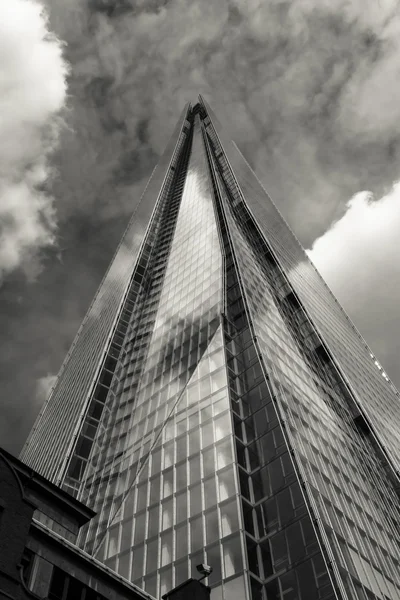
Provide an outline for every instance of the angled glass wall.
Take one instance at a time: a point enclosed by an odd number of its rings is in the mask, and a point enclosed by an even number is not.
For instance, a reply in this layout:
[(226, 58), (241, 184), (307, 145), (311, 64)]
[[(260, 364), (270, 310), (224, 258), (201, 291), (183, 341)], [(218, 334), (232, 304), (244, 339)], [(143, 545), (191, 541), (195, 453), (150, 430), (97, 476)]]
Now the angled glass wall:
[(95, 510), (97, 516), (81, 531), (79, 546), (157, 598), (192, 575), (198, 562), (210, 563), (214, 570), (209, 580), (213, 600), (398, 600), (400, 596), (399, 488), (397, 468), (400, 414), (397, 391), (377, 367), (369, 349), (334, 298), (235, 145), (231, 143), (202, 98), (199, 104), (187, 108), (143, 197), (145, 220), (132, 221), (60, 374), (59, 379), (23, 451), (23, 458)]
[[(373, 354), (321, 277), (307, 256), (304, 250), (268, 195), (235, 144), (227, 137), (223, 129), (215, 119), (212, 123), (208, 117), (208, 130), (210, 137), (216, 139), (225, 160), (221, 164), (233, 190), (243, 197), (260, 233), (268, 243), (281, 268), (292, 285), (314, 325), (323, 339), (341, 370), (341, 376), (351, 389), (353, 398), (360, 412), (365, 415), (398, 477), (400, 472), (400, 438), (397, 424), (400, 422), (400, 397), (399, 393), (377, 365)], [(202, 103), (212, 119), (212, 112), (202, 99)]]
[[(214, 570), (210, 583), (218, 584), (222, 594), (222, 583), (244, 589), (244, 580), (235, 580), (244, 570), (243, 546), (240, 538), (238, 492), (234, 466), (233, 439), (221, 321), (222, 293), (222, 257), (211, 186), (198, 114), (193, 120), (193, 135), (183, 187), (175, 216), (169, 210), (160, 226), (168, 246), (159, 245), (150, 269), (150, 283), (136, 318), (132, 317), (130, 328), (136, 332), (133, 339), (127, 335), (115, 376), (117, 383), (109, 419), (106, 414), (103, 420), (105, 434), (102, 440), (97, 439), (90, 456), (86, 479), (81, 487), (81, 496), (99, 513), (81, 539), (81, 546), (153, 595), (162, 594), (194, 574), (195, 566), (201, 562), (212, 562)], [(145, 349), (139, 362), (140, 345)], [(172, 235), (165, 235), (170, 226)]]
[[(297, 473), (303, 488), (310, 513), (318, 525), (316, 532), (329, 570), (320, 566), (320, 585), (325, 586), (330, 577), (338, 593), (357, 598), (396, 598), (400, 596), (399, 561), (399, 504), (395, 481), (390, 472), (390, 465), (384, 463), (368, 430), (355, 418), (354, 401), (339, 372), (324, 345), (322, 334), (311, 323), (292, 283), (260, 232), (247, 205), (247, 197), (238, 185), (214, 130), (210, 132), (209, 143), (217, 181), (242, 287), (242, 296), (248, 311), (256, 352), (260, 354), (275, 405), (284, 428), (288, 447), (292, 452)], [(264, 496), (270, 494), (270, 479), (274, 474), (269, 465), (265, 470)], [(276, 475), (282, 484), (285, 468), (275, 460)], [(323, 592), (310, 589), (307, 597), (319, 598)], [(292, 561), (289, 548), (294, 546), (287, 540), (289, 551), (286, 560)], [(252, 427), (256, 431), (260, 426), (258, 418)], [(251, 430), (249, 450), (254, 445)], [(273, 557), (272, 536), (269, 540), (271, 553)], [(257, 473), (257, 487), (263, 478)], [(270, 575), (276, 571), (273, 559)], [(254, 479), (253, 474), (243, 489)]]
[[(182, 130), (185, 124), (189, 109), (187, 105), (165, 150), (146, 187), (119, 245), (111, 263), (65, 359), (53, 388), (41, 410), (20, 455), (21, 460), (52, 481), (59, 483), (63, 479), (66, 463), (70, 458), (82, 427), (82, 422), (88, 409), (90, 398), (109, 349), (114, 356), (119, 352), (123, 337), (118, 335), (112, 340), (118, 318), (141, 251), (145, 256), (148, 248), (143, 248), (145, 235), (148, 224), (152, 220), (157, 203), (162, 202), (163, 192), (170, 186), (173, 163), (178, 158), (182, 137)], [(100, 398), (100, 402), (105, 402), (104, 391)], [(98, 421), (95, 417), (93, 425), (97, 428)]]

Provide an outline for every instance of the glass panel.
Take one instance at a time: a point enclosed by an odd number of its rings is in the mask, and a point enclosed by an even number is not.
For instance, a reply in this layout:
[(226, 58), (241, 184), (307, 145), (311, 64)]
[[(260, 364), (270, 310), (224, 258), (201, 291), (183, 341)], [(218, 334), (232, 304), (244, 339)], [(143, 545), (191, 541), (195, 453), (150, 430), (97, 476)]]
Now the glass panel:
[(222, 547), (223, 547), (224, 567), (225, 578), (229, 577), (233, 575), (237, 572), (243, 569), (243, 563), (242, 558), (240, 537), (238, 535), (223, 542)]
[(162, 530), (164, 530), (172, 526), (173, 524), (173, 506), (172, 499), (169, 500), (163, 503), (162, 508)]
[(158, 505), (153, 508), (149, 510), (149, 518), (148, 533), (148, 537), (151, 537), (159, 533), (159, 507)]
[(164, 471), (163, 476), (163, 497), (165, 498), (172, 494), (173, 492), (173, 470), (171, 469), (167, 471)]
[(201, 478), (200, 465), (200, 454), (198, 454), (190, 459), (189, 464), (190, 482), (193, 483), (199, 482)]
[(158, 558), (158, 539), (152, 541), (147, 543), (147, 553), (146, 572), (150, 572), (157, 568)]
[(190, 521), (191, 546), (191, 552), (194, 552), (198, 550), (203, 547), (204, 543), (203, 542), (203, 531), (202, 516), (200, 516), (195, 518)]
[(157, 576), (155, 575), (151, 575), (153, 576), (145, 577), (145, 591), (149, 593), (150, 595), (155, 596), (157, 592)]
[(117, 526), (109, 530), (108, 554), (108, 558), (114, 555), (118, 552), (118, 545), (119, 527)]
[(175, 586), (177, 586), (187, 580), (188, 576), (188, 565), (187, 558), (186, 560), (176, 563), (175, 564)]
[(222, 535), (226, 536), (237, 531), (239, 527), (238, 512), (236, 499), (227, 503), (222, 504), (220, 508), (221, 512), (221, 517)]
[(218, 476), (219, 496), (219, 500), (222, 501), (228, 498), (236, 492), (235, 483), (234, 473), (233, 468), (229, 468), (222, 471), (218, 472), (217, 478)]
[(233, 462), (231, 443), (231, 439), (229, 438), (216, 445), (217, 463), (217, 468), (220, 469)]
[(117, 570), (120, 575), (125, 578), (129, 580), (130, 578), (130, 561), (131, 553), (128, 552), (119, 556), (118, 564), (118, 568)]
[(246, 597), (244, 579), (243, 577), (238, 577), (227, 582), (224, 582), (224, 594), (225, 598), (229, 598), (229, 600), (244, 600)]
[(208, 584), (211, 585), (221, 580), (222, 576), (221, 563), (221, 554), (220, 545), (218, 544), (207, 548), (206, 547), (207, 563), (213, 567), (213, 571), (208, 580)]
[[(196, 551), (191, 563), (203, 552), (203, 545), (229, 537), (240, 528), (235, 507), (238, 475), (242, 497), (259, 502), (253, 509), (243, 501), (244, 524), (250, 535), (270, 538), (256, 546), (248, 544), (252, 570), (265, 575), (292, 568), (280, 578), (285, 600), (296, 595), (325, 598), (333, 593), (311, 523), (286, 444), (286, 438), (309, 483), (308, 494), (313, 495), (313, 507), (343, 568), (361, 579), (370, 594), (398, 596), (400, 547), (392, 528), (400, 519), (397, 496), (387, 463), (397, 465), (399, 453), (398, 424), (400, 413), (398, 398), (386, 375), (325, 285), (235, 146), (223, 138), (227, 159), (210, 124), (205, 155), (199, 113), (187, 126), (193, 135), (193, 145), (187, 144), (183, 132), (175, 155), (164, 156), (149, 185), (157, 206), (146, 234), (143, 228), (139, 231), (143, 247), (138, 256), (138, 239), (123, 241), (124, 256), (119, 249), (110, 272), (118, 277), (109, 315), (100, 300), (107, 290), (102, 286), (88, 317), (74, 347), (82, 350), (85, 337), (93, 342), (93, 331), (99, 333), (94, 352), (72, 353), (66, 364), (78, 366), (72, 381), (69, 366), (55, 388), (47, 414), (62, 424), (59, 436), (49, 436), (31, 449), (40, 448), (41, 460), (59, 468), (70, 427), (75, 431), (82, 398), (88, 398), (88, 410), (63, 486), (93, 508), (98, 515), (81, 531), (79, 545), (126, 574), (130, 570), (129, 557), (134, 529), (133, 577), (143, 585), (137, 545), (161, 534), (157, 579), (151, 574), (145, 585), (159, 593), (170, 580), (171, 549), (168, 535), (190, 516), (200, 517), (187, 525), (186, 543)], [(223, 545), (226, 572), (238, 573), (228, 548)], [(122, 301), (121, 311), (110, 348), (103, 347)], [(233, 450), (232, 411), (239, 442)], [(253, 600), (263, 594), (253, 577)], [(99, 368), (101, 372), (96, 382), (85, 376)], [(210, 177), (208, 157), (215, 168), (215, 182)], [(225, 245), (223, 274), (220, 244)], [(276, 595), (271, 582), (266, 596)], [(223, 551), (216, 543), (209, 553)], [(222, 306), (222, 281), (227, 302)], [(140, 203), (136, 223), (142, 223)], [(149, 551), (143, 555), (152, 569)], [(285, 437), (278, 417), (285, 421)], [(232, 464), (237, 455), (240, 468)], [(140, 259), (132, 272), (136, 255)]]
[(177, 494), (176, 499), (176, 522), (178, 523), (183, 521), (187, 519), (188, 505), (187, 495), (187, 491), (185, 489), (185, 491), (179, 494)]
[(190, 515), (192, 516), (196, 514), (202, 510), (202, 500), (201, 489), (201, 485), (200, 483), (190, 488)]
[(136, 544), (144, 540), (145, 533), (146, 517), (146, 513), (142, 513), (142, 514), (137, 516), (135, 519), (134, 541), (135, 545)]
[(217, 503), (216, 484), (215, 477), (213, 477), (204, 481), (204, 488), (205, 508), (209, 508)]
[(218, 516), (217, 509), (206, 512), (205, 515), (206, 533), (207, 545), (219, 539), (219, 531)]
[(187, 524), (181, 526), (176, 529), (176, 558), (178, 559), (188, 555), (188, 543), (187, 539), (188, 535)]
[(185, 461), (184, 463), (176, 467), (176, 488), (177, 492), (187, 487), (187, 464)]
[(206, 477), (211, 474), (215, 472), (214, 450), (214, 448), (210, 448), (203, 453), (203, 462), (204, 476)]
[(164, 569), (160, 571), (160, 597), (161, 597), (172, 589), (172, 570), (173, 569), (169, 568), (168, 569)]
[(167, 533), (162, 534), (161, 539), (161, 566), (163, 566), (171, 562), (172, 562), (172, 530)]

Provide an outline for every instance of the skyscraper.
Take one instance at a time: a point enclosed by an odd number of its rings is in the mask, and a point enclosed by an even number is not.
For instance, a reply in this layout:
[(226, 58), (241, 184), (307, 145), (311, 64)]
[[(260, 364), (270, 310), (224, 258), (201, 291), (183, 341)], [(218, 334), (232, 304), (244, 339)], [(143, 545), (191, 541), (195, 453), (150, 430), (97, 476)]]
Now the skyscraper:
[(175, 131), (148, 184), (48, 398), (22, 452), (21, 459), (98, 512), (79, 538), (81, 547), (153, 595), (159, 596), (191, 575), (196, 564), (206, 561), (215, 569), (209, 579), (213, 600), (257, 600), (400, 599), (400, 521), (399, 498), (400, 396), (367, 345), (328, 288), (236, 146), (228, 138), (202, 97), (197, 104), (186, 106)]

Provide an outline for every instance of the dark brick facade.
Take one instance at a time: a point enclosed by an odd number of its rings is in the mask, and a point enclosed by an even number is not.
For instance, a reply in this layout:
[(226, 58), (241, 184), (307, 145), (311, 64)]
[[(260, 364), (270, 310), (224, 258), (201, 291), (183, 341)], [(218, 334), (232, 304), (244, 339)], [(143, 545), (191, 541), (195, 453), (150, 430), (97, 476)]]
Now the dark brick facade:
[(0, 600), (50, 599), (55, 600), (154, 600), (153, 598), (100, 563), (74, 545), (80, 527), (95, 515), (92, 511), (9, 454), (0, 449)]
[(21, 561), (26, 544), (33, 515), (36, 508), (25, 496), (21, 482), (15, 470), (2, 454), (0, 454), (0, 579), (0, 600), (14, 598), (29, 598), (21, 584)]

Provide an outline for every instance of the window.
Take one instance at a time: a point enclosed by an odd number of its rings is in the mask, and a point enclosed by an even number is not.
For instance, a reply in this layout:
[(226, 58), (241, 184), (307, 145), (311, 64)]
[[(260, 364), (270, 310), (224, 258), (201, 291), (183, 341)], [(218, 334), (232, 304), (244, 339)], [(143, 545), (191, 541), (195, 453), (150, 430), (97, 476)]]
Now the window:
[(218, 513), (216, 508), (205, 513), (206, 534), (207, 544), (212, 543), (219, 539)]
[(188, 538), (187, 525), (185, 524), (176, 529), (176, 560), (187, 556), (188, 550), (188, 545), (187, 536)]
[(49, 591), (47, 596), (49, 600), (83, 600), (84, 597), (87, 600), (105, 600), (105, 597), (94, 590), (86, 586), (77, 579), (68, 575), (58, 567), (54, 566)]
[(195, 485), (190, 489), (190, 515), (194, 515), (202, 511), (202, 505), (201, 484), (199, 483)]
[(191, 520), (190, 524), (191, 544), (191, 553), (201, 549), (204, 545), (203, 538), (203, 530), (202, 517), (201, 515)]
[(164, 530), (172, 526), (173, 522), (173, 517), (172, 519), (173, 512), (173, 508), (172, 499), (169, 500), (163, 503), (162, 508), (162, 530)]
[(227, 578), (239, 571), (243, 569), (242, 557), (241, 550), (241, 543), (240, 538), (238, 535), (231, 538), (223, 543), (223, 551), (225, 578)]
[(158, 558), (158, 539), (155, 540), (147, 543), (147, 555), (146, 572), (150, 572), (156, 569), (157, 568)]
[(234, 473), (233, 469), (230, 467), (225, 470), (218, 473), (219, 500), (222, 501), (226, 499), (235, 494), (236, 490)]
[(54, 566), (49, 591), (49, 595), (48, 593), (49, 600), (64, 600), (67, 587), (67, 582), (68, 578), (65, 572), (58, 568)]
[(172, 531), (167, 532), (169, 533), (162, 534), (161, 539), (161, 566), (168, 565), (172, 560)]
[(235, 496), (234, 500), (228, 502), (221, 505), (220, 509), (221, 511), (221, 517), (222, 535), (223, 537), (235, 532), (239, 529), (238, 514), (237, 503)]

